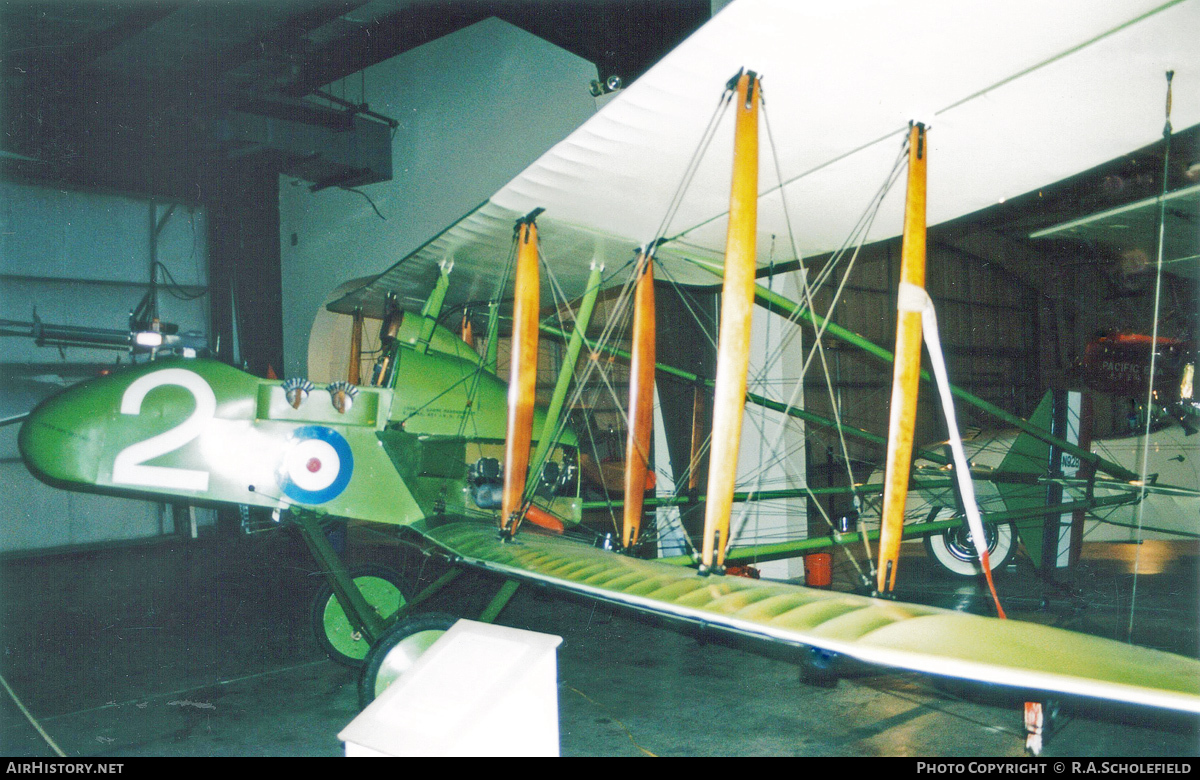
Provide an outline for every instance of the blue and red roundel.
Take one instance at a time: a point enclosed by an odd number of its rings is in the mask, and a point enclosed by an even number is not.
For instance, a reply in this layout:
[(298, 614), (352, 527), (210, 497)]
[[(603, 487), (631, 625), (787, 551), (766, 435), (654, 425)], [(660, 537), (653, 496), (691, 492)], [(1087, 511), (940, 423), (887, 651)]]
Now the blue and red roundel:
[(343, 492), (349, 483), (353, 472), (353, 455), (349, 444), (341, 434), (329, 428), (321, 426), (304, 426), (294, 432), (280, 467), (278, 478), (283, 493), (294, 501), (306, 504), (322, 504), (334, 499)]

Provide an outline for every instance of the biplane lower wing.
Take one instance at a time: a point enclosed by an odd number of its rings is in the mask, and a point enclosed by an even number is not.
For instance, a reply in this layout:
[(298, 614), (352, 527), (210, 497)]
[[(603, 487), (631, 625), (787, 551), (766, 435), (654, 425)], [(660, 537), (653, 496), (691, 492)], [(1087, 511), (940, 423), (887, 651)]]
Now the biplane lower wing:
[(644, 612), (684, 620), (750, 637), (819, 649), (873, 664), (1012, 687), (1120, 701), (1200, 714), (1200, 661), (1150, 649), (1027, 622), (996, 619), (925, 606), (745, 578), (703, 576), (690, 569), (615, 554), (561, 538), (527, 534), (503, 543), (492, 526), (468, 522), (452, 522), (422, 531), (426, 537), (464, 564), (512, 578), (533, 581)]

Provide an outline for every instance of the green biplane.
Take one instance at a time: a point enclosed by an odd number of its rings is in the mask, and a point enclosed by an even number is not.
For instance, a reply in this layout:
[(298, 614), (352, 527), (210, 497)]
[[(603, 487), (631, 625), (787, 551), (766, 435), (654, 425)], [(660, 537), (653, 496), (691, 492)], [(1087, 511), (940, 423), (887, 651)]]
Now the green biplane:
[[(1019, 430), (1011, 458), (987, 470), (911, 444), (912, 423), (894, 419), (887, 438), (746, 387), (751, 311), (755, 302), (822, 336), (828, 333), (888, 362), (894, 356), (814, 311), (807, 275), (803, 301), (792, 301), (755, 282), (772, 236), (789, 236), (792, 261), (895, 234), (904, 225), (905, 263), (924, 263), (925, 161), (929, 159), (928, 219), (938, 223), (1081, 171), (1154, 140), (1160, 126), (1162, 61), (1200, 79), (1193, 43), (1200, 34), (1200, 3), (1012, 3), (979, 8), (980, 19), (938, 8), (872, 2), (871, 14), (785, 0), (739, 0), (488, 201), (363, 287), (329, 304), (332, 311), (383, 322), (383, 349), (370, 382), (358, 382), (356, 353), (348, 382), (268, 381), (207, 359), (158, 360), (80, 384), (40, 404), (19, 432), (22, 456), (41, 479), (64, 488), (264, 508), (297, 525), (330, 580), (321, 629), (334, 655), (364, 664), (363, 699), (371, 699), (442, 626), (413, 611), (464, 568), (496, 573), (504, 584), (483, 617), (493, 620), (520, 582), (537, 582), (610, 603), (825, 655), (1054, 694), (1072, 694), (1200, 713), (1200, 661), (1041, 626), (903, 603), (884, 597), (901, 565), (882, 552), (875, 595), (857, 595), (727, 575), (733, 563), (788, 558), (869, 538), (962, 531), (963, 515), (905, 511), (913, 457), (926, 464), (910, 479), (918, 502), (941, 492), (973, 505), (958, 476), (1000, 495), (984, 524), (1038, 524), (1045, 515), (1137, 502), (1140, 476), (956, 388), (945, 392)], [(735, 484), (740, 432), (746, 402), (791, 420), (899, 451), (881, 483), (841, 487), (861, 500), (859, 525), (814, 538), (735, 547), (737, 506), (788, 496), (814, 497), (818, 490), (772, 491)], [(713, 388), (715, 410), (706, 490), (642, 500), (649, 468), (655, 372)], [(606, 353), (631, 363), (623, 497), (590, 503), (585, 478), (589, 436), (566, 421), (577, 362), (597, 371)], [(653, 278), (711, 285), (714, 273), (725, 278), (717, 372), (711, 381), (657, 361), (653, 343)], [(325, 517), (382, 525), (451, 563), (451, 572), (420, 594), (401, 594), (372, 575), (354, 576), (335, 554), (320, 526)], [(915, 314), (916, 331), (897, 346), (895, 408), (915, 401), (924, 306), (919, 278), (906, 271), (900, 318)], [(1057, 447), (1094, 467), (1090, 480), (1060, 480), (1064, 498), (1049, 507), (1037, 448)], [(445, 311), (478, 300), (490, 286), (486, 346), (477, 351), (437, 322)], [(566, 345), (559, 380), (547, 408), (533, 407), (539, 332)], [(614, 338), (625, 325), (611, 316), (599, 335), (588, 330), (597, 294), (613, 289), (635, 312), (630, 341)], [(688, 503), (704, 505), (703, 531), (663, 530), (646, 510)], [(623, 517), (615, 537), (586, 528), (586, 511), (618, 504)], [(921, 55), (895, 61), (872, 44), (899, 34)], [(908, 164), (908, 208), (877, 186), (897, 179)], [(1175, 121), (1200, 122), (1195, 95), (1175, 103)], [(501, 329), (511, 346), (509, 383), (497, 376)], [(928, 106), (933, 127), (904, 123), (916, 105)], [(773, 155), (757, 156), (759, 125), (767, 128)], [(691, 182), (685, 197), (663, 188), (670, 178)], [(404, 312), (394, 303), (420, 295), (422, 309)], [(579, 302), (565, 324), (557, 315), (565, 298)], [(777, 145), (770, 128), (799, 137)], [(541, 295), (543, 274), (560, 296)], [(903, 524), (888, 526), (889, 503)], [(555, 315), (539, 318), (547, 299)]]

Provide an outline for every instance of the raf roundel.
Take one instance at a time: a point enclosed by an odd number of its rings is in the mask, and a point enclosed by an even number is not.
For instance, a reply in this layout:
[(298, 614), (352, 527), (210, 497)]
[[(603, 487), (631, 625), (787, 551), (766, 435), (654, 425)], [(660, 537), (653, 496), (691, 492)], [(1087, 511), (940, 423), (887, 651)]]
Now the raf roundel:
[(329, 428), (321, 426), (305, 426), (296, 430), (280, 466), (279, 477), (280, 486), (284, 494), (295, 501), (306, 504), (320, 504), (328, 502), (341, 494), (349, 483), (353, 470), (353, 455), (348, 443), (341, 434)]

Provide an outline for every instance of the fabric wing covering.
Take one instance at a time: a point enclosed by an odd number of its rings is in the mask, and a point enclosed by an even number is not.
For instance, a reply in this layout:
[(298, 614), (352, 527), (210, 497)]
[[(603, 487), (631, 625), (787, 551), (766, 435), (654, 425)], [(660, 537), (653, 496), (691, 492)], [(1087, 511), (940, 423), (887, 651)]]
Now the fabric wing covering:
[[(766, 126), (760, 176), (759, 263), (793, 259), (790, 234), (803, 257), (839, 248), (888, 176), (911, 118), (930, 123), (929, 224), (938, 224), (1050, 184), (1157, 141), (1162, 135), (1166, 70), (1175, 70), (1173, 125), (1181, 129), (1200, 122), (1200, 56), (1200, 0), (1122, 0), (1111, 2), (1018, 0), (1002, 3), (935, 0), (918, 4), (883, 0), (836, 3), (790, 0), (736, 0), (482, 205), (369, 284), (329, 307), (349, 313), (358, 305), (378, 316), (385, 293), (423, 300), (441, 262), (453, 258), (455, 273), (448, 304), (491, 298), (511, 245), (513, 222), (535, 208), (547, 209), (539, 220), (544, 255), (568, 296), (579, 296), (594, 257), (613, 269), (630, 260), (635, 248), (662, 235), (672, 239), (659, 251), (664, 278), (711, 285), (713, 277), (671, 257), (719, 259), (724, 246), (730, 172), (731, 116), (721, 122), (677, 213), (663, 230), (660, 224), (730, 78), (743, 67), (762, 74)], [(902, 186), (888, 195), (867, 240), (885, 239), (901, 232)]]
[(1200, 712), (1200, 661), (1172, 654), (1027, 622), (995, 619), (937, 608), (738, 577), (704, 577), (689, 568), (617, 555), (564, 539), (524, 534), (508, 544), (500, 542), (493, 526), (457, 521), (425, 532), (426, 536), (465, 563), (510, 577), (547, 583), (594, 598), (766, 640), (818, 648), (869, 663), (1019, 688), (1108, 699), (1188, 712)]

